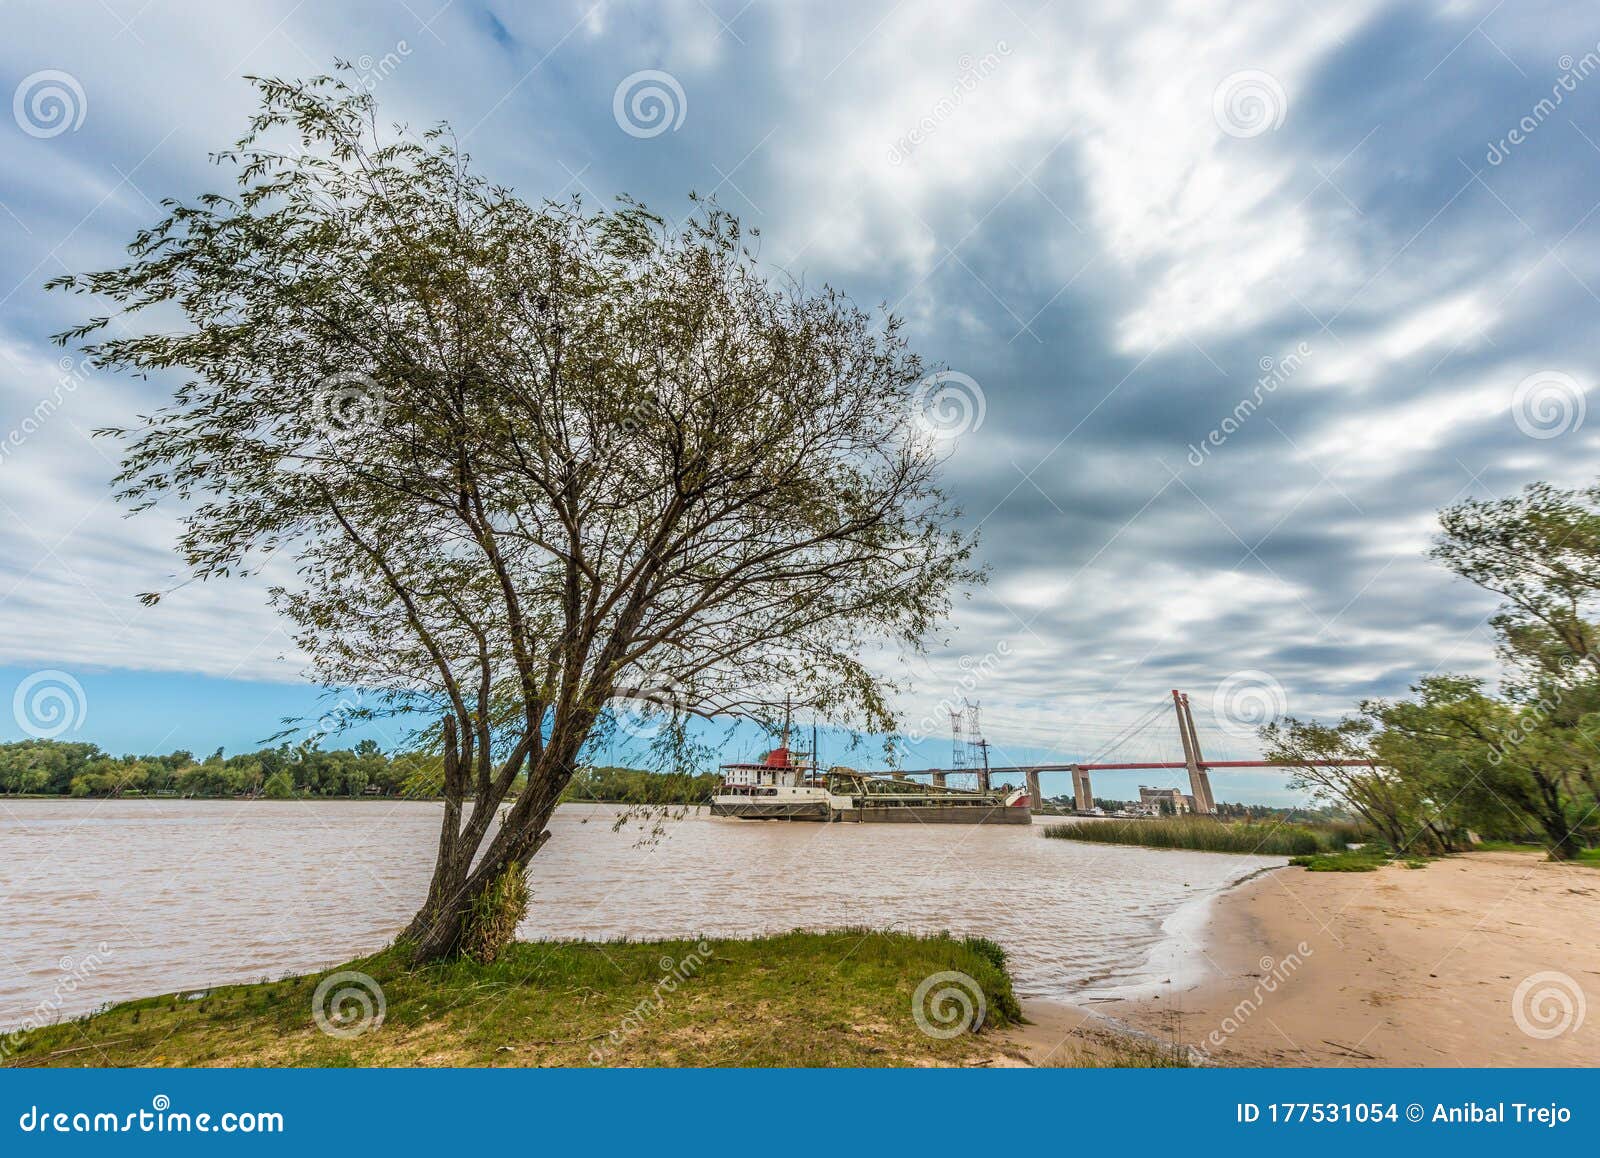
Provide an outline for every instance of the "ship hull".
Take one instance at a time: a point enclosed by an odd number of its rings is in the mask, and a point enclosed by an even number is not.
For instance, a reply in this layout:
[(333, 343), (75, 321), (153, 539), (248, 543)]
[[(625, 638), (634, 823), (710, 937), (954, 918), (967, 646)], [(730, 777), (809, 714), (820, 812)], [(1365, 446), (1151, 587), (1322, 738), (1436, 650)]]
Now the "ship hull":
[(1001, 805), (910, 805), (869, 803), (864, 808), (850, 807), (836, 808), (826, 801), (756, 800), (714, 800), (710, 806), (710, 814), (715, 817), (751, 820), (776, 820), (853, 823), (986, 824), (1032, 824), (1031, 812), (1027, 807), (1009, 807)]
[(808, 801), (775, 801), (753, 800), (728, 801), (714, 800), (710, 807), (711, 816), (758, 820), (791, 820), (825, 822), (832, 819), (832, 810), (826, 800)]
[(894, 806), (874, 807), (870, 805), (863, 809), (844, 809), (834, 814), (837, 821), (849, 823), (989, 824), (1031, 824), (1032, 818), (1029, 808), (997, 805), (991, 807), (949, 806)]

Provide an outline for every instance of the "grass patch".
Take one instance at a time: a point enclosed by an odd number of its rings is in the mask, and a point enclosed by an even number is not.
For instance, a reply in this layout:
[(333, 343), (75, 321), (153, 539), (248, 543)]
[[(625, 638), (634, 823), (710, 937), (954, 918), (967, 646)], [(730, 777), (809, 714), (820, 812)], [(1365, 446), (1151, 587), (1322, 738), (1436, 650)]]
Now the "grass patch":
[[(1547, 846), (1530, 842), (1495, 840), (1484, 840), (1472, 846), (1468, 851), (1476, 852), (1484, 851), (1531, 853), (1548, 856), (1549, 850)], [(1590, 849), (1581, 849), (1573, 859), (1564, 863), (1585, 865), (1592, 867), (1600, 867), (1600, 847)]]
[[(986, 1031), (1016, 1022), (1021, 1016), (1001, 947), (986, 939), (847, 930), (742, 940), (516, 943), (489, 964), (463, 960), (414, 969), (393, 949), (322, 974), (143, 999), (27, 1034), (6, 1055), (7, 1064), (63, 1066), (654, 1066), (850, 1066), (967, 1065), (993, 1058), (1000, 1049), (991, 1033), (967, 1031), (945, 1041), (923, 1033), (912, 1013), (913, 994), (924, 979), (940, 972), (961, 972), (975, 981), (987, 1006)], [(368, 975), (381, 991), (386, 1013), (380, 1026), (342, 1038), (317, 1028), (312, 1002), (321, 981), (351, 970)], [(323, 1005), (330, 1028), (343, 1033), (365, 1023), (375, 997), (346, 982), (328, 988)]]
[(1045, 837), (1079, 841), (1239, 854), (1305, 856), (1342, 849), (1351, 834), (1346, 826), (1315, 826), (1300, 824), (1268, 824), (1253, 822), (1228, 822), (1206, 817), (1180, 817), (1161, 819), (1121, 819), (1086, 821), (1044, 827)]
[(1500, 840), (1483, 840), (1470, 846), (1470, 851), (1520, 852), (1525, 853), (1548, 853), (1544, 846), (1531, 842)]
[[(1366, 872), (1375, 871), (1388, 863), (1390, 858), (1386, 849), (1374, 844), (1369, 844), (1357, 849), (1349, 849), (1292, 857), (1289, 864), (1316, 872)], [(1426, 861), (1412, 859), (1407, 861), (1407, 867), (1419, 868), (1425, 867)]]

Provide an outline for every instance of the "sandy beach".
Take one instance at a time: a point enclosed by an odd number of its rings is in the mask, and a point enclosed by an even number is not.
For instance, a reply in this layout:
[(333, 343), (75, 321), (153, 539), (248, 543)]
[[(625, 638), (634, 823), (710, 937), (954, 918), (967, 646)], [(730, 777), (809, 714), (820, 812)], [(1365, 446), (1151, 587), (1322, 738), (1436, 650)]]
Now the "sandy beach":
[(1136, 999), (1024, 1005), (1032, 1024), (1016, 1032), (1012, 1042), (1036, 1064), (1061, 1064), (1065, 1056), (1100, 1056), (1117, 1026), (1195, 1049), (1214, 1064), (1284, 1066), (1591, 1066), (1600, 1064), (1600, 869), (1552, 864), (1531, 853), (1476, 853), (1433, 862), (1418, 870), (1393, 865), (1373, 873), (1314, 873), (1292, 868), (1268, 872), (1216, 898), (1202, 930), (1182, 946), (1204, 963), (1204, 977), (1197, 985)]

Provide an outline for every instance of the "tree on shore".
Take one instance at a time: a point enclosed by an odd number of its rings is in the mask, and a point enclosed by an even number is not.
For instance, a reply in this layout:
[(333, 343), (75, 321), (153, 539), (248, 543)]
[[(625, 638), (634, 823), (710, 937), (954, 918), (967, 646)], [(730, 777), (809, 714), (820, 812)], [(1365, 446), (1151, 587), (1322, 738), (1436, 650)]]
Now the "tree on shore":
[(597, 213), (575, 202), (531, 204), (476, 174), (447, 131), (380, 131), (370, 96), (335, 78), (257, 81), (262, 104), (245, 137), (218, 159), (235, 170), (238, 192), (165, 203), (166, 217), (134, 238), (127, 265), (54, 283), (119, 305), (116, 332), (102, 316), (64, 333), (100, 368), (182, 376), (169, 404), (128, 430), (118, 495), (137, 511), (169, 499), (184, 512), (179, 552), (201, 579), (257, 572), (278, 553), (296, 565), (271, 591), (323, 683), (367, 689), (388, 713), (413, 713), (439, 758), (444, 814), (428, 896), (403, 936), (423, 961), (471, 950), (492, 957), (523, 915), (523, 873), (549, 836), (548, 820), (588, 746), (614, 725), (616, 703), (634, 700), (660, 753), (683, 753), (689, 713), (770, 720), (789, 695), (826, 718), (891, 732), (885, 685), (862, 660), (879, 646), (916, 648), (946, 612), (952, 589), (976, 577), (935, 477), (940, 457), (915, 423), (914, 391), (924, 372), (895, 319), (861, 311), (834, 290), (776, 286), (760, 273), (737, 219), (708, 204), (674, 227), (631, 202)]
[[(1297, 763), (1295, 784), (1355, 809), (1394, 850), (1449, 851), (1463, 846), (1470, 831), (1521, 839), (1531, 833), (1560, 861), (1577, 856), (1600, 814), (1600, 486), (1569, 492), (1538, 482), (1511, 499), (1465, 501), (1440, 512), (1441, 534), (1431, 554), (1457, 574), (1505, 600), (1492, 622), (1506, 669), (1498, 695), (1487, 691), (1480, 679), (1432, 675), (1418, 682), (1408, 699), (1362, 702), (1358, 714), (1331, 726), (1290, 719), (1262, 731), (1271, 758)], [(1317, 758), (1357, 759), (1366, 766), (1316, 767)]]
[(1583, 676), (1600, 677), (1600, 630), (1594, 618), (1600, 607), (1600, 486), (1572, 492), (1536, 482), (1509, 499), (1463, 501), (1441, 512), (1441, 535), (1431, 554), (1456, 574), (1506, 600), (1492, 623), (1500, 637), (1502, 656), (1526, 679), (1571, 677), (1573, 667), (1581, 666)]
[[(1261, 735), (1266, 758), (1292, 766), (1288, 787), (1306, 791), (1315, 803), (1349, 809), (1393, 849), (1404, 850), (1413, 839), (1413, 826), (1407, 823), (1413, 809), (1407, 789), (1393, 774), (1378, 765), (1372, 741), (1376, 726), (1370, 718), (1349, 717), (1331, 725), (1289, 718), (1263, 726)], [(1348, 761), (1332, 765), (1316, 763), (1329, 760)]]

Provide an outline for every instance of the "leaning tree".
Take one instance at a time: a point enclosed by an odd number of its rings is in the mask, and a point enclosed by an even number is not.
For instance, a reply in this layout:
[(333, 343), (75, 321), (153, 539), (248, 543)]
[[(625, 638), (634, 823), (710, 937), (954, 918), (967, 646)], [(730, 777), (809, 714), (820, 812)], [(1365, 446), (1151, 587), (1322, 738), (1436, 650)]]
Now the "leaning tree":
[(322, 684), (361, 688), (387, 711), (421, 713), (439, 757), (444, 812), (429, 895), (403, 936), (421, 961), (462, 953), (493, 957), (527, 908), (525, 877), (560, 795), (620, 699), (644, 700), (658, 716), (657, 745), (684, 741), (687, 714), (769, 720), (788, 695), (828, 718), (879, 731), (893, 727), (887, 684), (867, 661), (877, 648), (918, 647), (974, 573), (912, 406), (924, 371), (895, 318), (864, 312), (827, 287), (814, 291), (764, 278), (735, 218), (704, 202), (673, 226), (628, 200), (606, 213), (573, 202), (532, 204), (476, 174), (447, 131), (380, 130), (370, 97), (332, 76), (297, 82), (256, 79), (262, 103), (245, 136), (217, 160), (236, 172), (236, 191), (165, 203), (163, 220), (135, 236), (126, 265), (53, 282), (116, 307), (57, 337), (82, 343), (93, 366), (176, 378), (171, 401), (127, 430), (118, 495), (135, 510), (166, 502), (181, 511), (180, 555), (201, 579), (257, 572), (275, 555), (294, 560), (293, 576), (270, 589)]
[(1463, 501), (1440, 512), (1441, 533), (1430, 554), (1459, 576), (1503, 598), (1503, 606), (1492, 622), (1500, 638), (1502, 654), (1527, 682), (1568, 682), (1600, 677), (1600, 503), (1600, 486), (1572, 492), (1541, 482), (1528, 485), (1520, 494), (1503, 499)]

